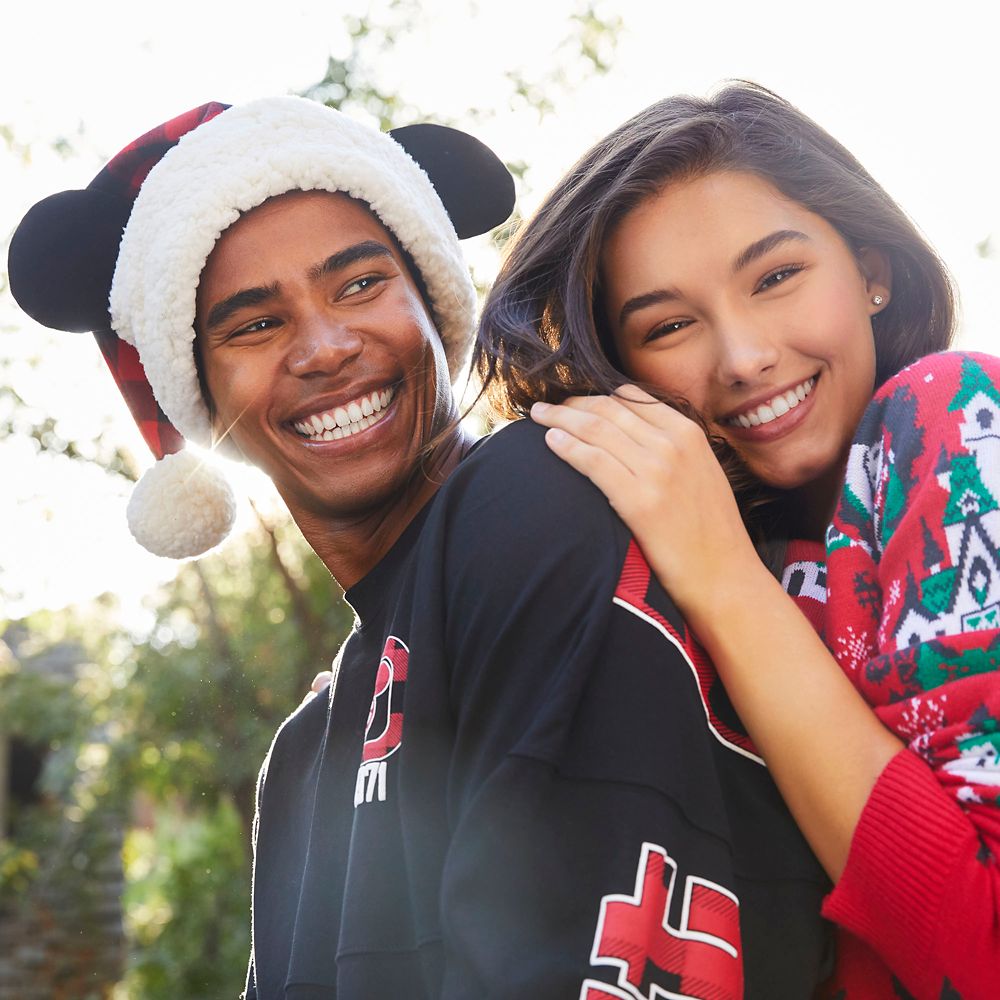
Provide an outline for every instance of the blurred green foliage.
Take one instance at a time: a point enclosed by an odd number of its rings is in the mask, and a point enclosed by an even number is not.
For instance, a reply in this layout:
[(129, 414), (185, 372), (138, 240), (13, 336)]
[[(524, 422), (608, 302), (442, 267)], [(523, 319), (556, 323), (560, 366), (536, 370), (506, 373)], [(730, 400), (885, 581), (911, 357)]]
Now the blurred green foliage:
[(132, 829), (126, 838), (123, 854), (127, 882), (124, 899), (126, 931), (131, 944), (131, 962), (117, 993), (126, 998), (211, 998), (234, 995), (249, 954), (246, 873), (242, 844), (246, 836), (238, 813), (231, 803), (223, 799), (213, 808), (204, 808), (189, 816), (178, 810), (159, 809), (154, 830)]

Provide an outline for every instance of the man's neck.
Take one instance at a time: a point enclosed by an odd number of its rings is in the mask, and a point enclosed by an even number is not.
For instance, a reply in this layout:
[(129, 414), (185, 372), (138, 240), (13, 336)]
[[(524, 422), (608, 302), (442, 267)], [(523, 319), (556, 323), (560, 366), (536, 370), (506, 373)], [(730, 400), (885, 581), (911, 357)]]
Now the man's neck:
[(424, 462), (418, 463), (410, 480), (390, 501), (360, 515), (342, 519), (322, 517), (312, 512), (291, 511), (305, 538), (343, 589), (347, 590), (364, 577), (389, 551), (416, 515), (434, 495), (454, 470), (473, 443), (473, 438), (457, 425), (453, 433), (439, 444)]

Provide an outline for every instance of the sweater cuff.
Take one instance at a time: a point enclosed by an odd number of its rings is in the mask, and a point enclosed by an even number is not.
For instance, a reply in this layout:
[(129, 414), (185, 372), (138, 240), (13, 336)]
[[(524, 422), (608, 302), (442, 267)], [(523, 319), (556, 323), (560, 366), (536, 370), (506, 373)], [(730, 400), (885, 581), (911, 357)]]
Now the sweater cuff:
[(976, 833), (959, 806), (944, 792), (930, 768), (915, 754), (904, 748), (889, 762), (874, 785), (853, 836), (846, 867), (823, 907), (823, 915), (866, 941), (894, 968), (918, 967), (935, 937), (938, 913), (957, 859), (976, 850)]

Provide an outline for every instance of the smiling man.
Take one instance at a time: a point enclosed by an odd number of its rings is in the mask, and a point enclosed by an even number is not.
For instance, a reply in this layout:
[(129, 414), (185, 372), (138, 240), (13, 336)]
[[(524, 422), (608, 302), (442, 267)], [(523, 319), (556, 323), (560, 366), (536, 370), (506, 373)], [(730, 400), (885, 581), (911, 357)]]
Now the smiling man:
[(130, 508), (132, 531), (150, 548), (176, 556), (193, 555), (225, 537), (232, 510), (221, 483), (179, 452), (180, 434), (227, 448), (268, 472), (307, 539), (345, 590), (358, 621), (336, 660), (328, 695), (303, 704), (280, 728), (260, 774), (254, 844), (253, 949), (245, 997), (260, 1000), (517, 997), (616, 1000), (809, 996), (822, 972), (825, 940), (818, 914), (824, 880), (692, 637), (623, 526), (596, 490), (547, 451), (539, 428), (521, 421), (473, 449), (460, 428), (450, 386), (471, 339), (474, 292), (455, 238), (485, 231), (505, 218), (513, 204), (510, 176), (489, 150), (455, 130), (418, 125), (383, 136), (312, 103), (284, 97), (232, 109), (209, 105), (144, 137), (113, 160), (86, 191), (54, 196), (29, 213), (11, 244), (11, 288), (28, 313), (60, 329), (95, 329), (157, 452), (171, 452), (140, 482)]
[(202, 372), (218, 426), (227, 428), (243, 455), (270, 475), (304, 534), (346, 590), (380, 558), (457, 463), (467, 443), (459, 425), (440, 336), (397, 242), (366, 207), (345, 195), (313, 191), (279, 195), (243, 217), (222, 235), (208, 260), (199, 283), (196, 325)]

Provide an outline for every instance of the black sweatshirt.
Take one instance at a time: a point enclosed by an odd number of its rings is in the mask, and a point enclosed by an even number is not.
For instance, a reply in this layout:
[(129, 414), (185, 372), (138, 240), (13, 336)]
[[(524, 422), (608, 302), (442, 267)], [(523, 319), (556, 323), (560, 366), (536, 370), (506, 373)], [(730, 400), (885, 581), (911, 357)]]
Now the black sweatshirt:
[(818, 913), (826, 881), (736, 718), (720, 684), (624, 527), (596, 488), (548, 452), (540, 428), (522, 421), (498, 432), (467, 458), (384, 558), (347, 596), (360, 621), (342, 650), (330, 690), (297, 710), (279, 730), (260, 776), (255, 847), (253, 947), (247, 998), (305, 1000), (379, 998), (642, 1000), (670, 997), (804, 999), (828, 969), (828, 939)]

